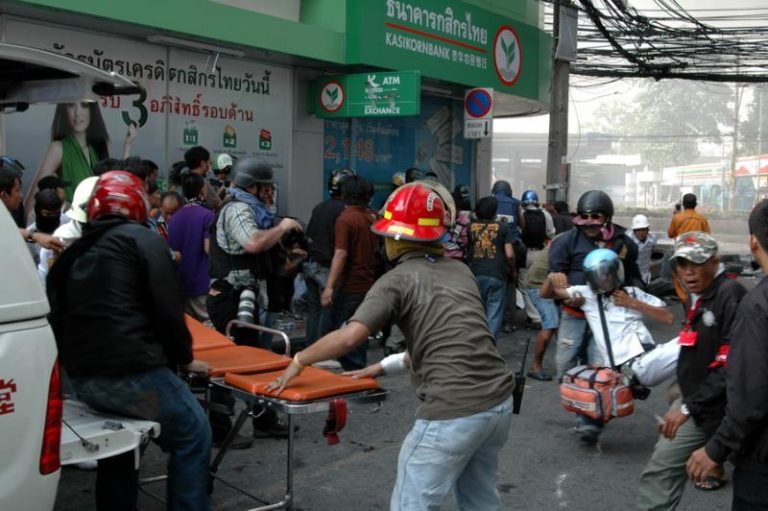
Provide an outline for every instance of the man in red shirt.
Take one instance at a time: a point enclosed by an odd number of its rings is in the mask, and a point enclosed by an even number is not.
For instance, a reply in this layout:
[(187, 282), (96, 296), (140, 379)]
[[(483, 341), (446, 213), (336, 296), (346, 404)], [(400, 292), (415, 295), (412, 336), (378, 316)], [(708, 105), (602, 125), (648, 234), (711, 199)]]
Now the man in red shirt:
[[(373, 188), (370, 182), (360, 176), (351, 176), (342, 182), (341, 195), (346, 204), (345, 208), (336, 220), (334, 232), (334, 252), (326, 285), (321, 295), (321, 304), (325, 307), (331, 307), (332, 330), (338, 328), (352, 316), (375, 281), (375, 270), (378, 253), (378, 240), (370, 229), (377, 216), (367, 206), (373, 194)], [(363, 343), (354, 351), (338, 360), (346, 370), (362, 369), (367, 365), (367, 343)]]

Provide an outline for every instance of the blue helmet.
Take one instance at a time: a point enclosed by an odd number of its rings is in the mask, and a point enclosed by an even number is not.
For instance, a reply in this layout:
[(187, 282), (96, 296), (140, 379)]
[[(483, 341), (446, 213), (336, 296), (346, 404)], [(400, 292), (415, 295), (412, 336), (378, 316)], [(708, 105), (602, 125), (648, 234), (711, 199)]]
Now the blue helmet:
[(539, 205), (539, 198), (537, 193), (533, 190), (528, 189), (522, 195), (521, 200), (522, 205)]
[(601, 248), (591, 251), (584, 260), (583, 267), (587, 281), (594, 292), (608, 294), (619, 288), (624, 283), (624, 270), (623, 265), (618, 255), (613, 250)]

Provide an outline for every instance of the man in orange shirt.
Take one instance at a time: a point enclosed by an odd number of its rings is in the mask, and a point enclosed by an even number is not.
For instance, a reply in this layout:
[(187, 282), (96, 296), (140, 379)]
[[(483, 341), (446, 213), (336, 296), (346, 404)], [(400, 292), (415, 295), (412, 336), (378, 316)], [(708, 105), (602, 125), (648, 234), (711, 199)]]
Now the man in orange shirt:
[(692, 231), (702, 231), (707, 233), (711, 233), (710, 227), (707, 218), (695, 211), (697, 203), (697, 198), (695, 194), (689, 193), (684, 195), (682, 201), (683, 211), (674, 215), (673, 216), (668, 229), (668, 234), (670, 238), (674, 239), (681, 234)]
[[(711, 230), (707, 218), (695, 211), (697, 203), (697, 198), (695, 194), (689, 193), (683, 196), (682, 201), (683, 211), (674, 213), (668, 229), (668, 234), (670, 238), (674, 239), (681, 234), (692, 231), (702, 231), (711, 234)], [(673, 284), (677, 295), (681, 303), (685, 304), (687, 297), (687, 292), (675, 274), (673, 274)]]

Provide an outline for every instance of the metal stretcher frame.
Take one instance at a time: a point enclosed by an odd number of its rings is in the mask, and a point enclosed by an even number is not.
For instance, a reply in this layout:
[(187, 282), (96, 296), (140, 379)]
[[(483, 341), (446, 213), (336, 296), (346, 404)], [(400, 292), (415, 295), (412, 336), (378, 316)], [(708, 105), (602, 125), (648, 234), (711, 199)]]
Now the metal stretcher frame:
[[(235, 424), (223, 442), (219, 452), (212, 463), (210, 469), (211, 476), (220, 481), (224, 484), (257, 501), (267, 504), (264, 500), (232, 484), (216, 475), (218, 467), (237, 433), (238, 433), (248, 415), (253, 415), (252, 410), (256, 404), (251, 404), (240, 414)], [(234, 327), (250, 329), (279, 336), (284, 342), (286, 356), (290, 356), (291, 347), (289, 338), (285, 332), (241, 321), (235, 319), (228, 323), (225, 330), (225, 337), (230, 340), (234, 339), (231, 332)], [(139, 483), (139, 491), (162, 503), (167, 504), (166, 500), (145, 488), (146, 485), (162, 482), (168, 480), (168, 474), (142, 478)], [(204, 401), (208, 405), (211, 401), (212, 379), (205, 379)], [(190, 316), (184, 315), (188, 327), (192, 331), (194, 325), (203, 326)], [(199, 382), (203, 378), (187, 374), (187, 383), (192, 387), (196, 386), (194, 382)], [(253, 509), (263, 511), (280, 508), (270, 506), (266, 507)], [(208, 348), (208, 349), (229, 347), (226, 343)], [(210, 415), (210, 407), (206, 405), (206, 414)], [(293, 435), (292, 424), (289, 438)], [(205, 348), (201, 353), (204, 360)], [(230, 342), (231, 347), (236, 345)], [(217, 332), (215, 336), (221, 336)]]
[[(380, 405), (389, 393), (384, 389), (375, 389), (336, 395), (309, 401), (292, 401), (264, 395), (251, 393), (225, 383), (224, 378), (211, 378), (207, 389), (207, 399), (214, 386), (231, 393), (235, 398), (243, 401), (247, 405), (239, 415), (211, 464), (210, 470), (212, 477), (229, 487), (263, 504), (247, 511), (268, 511), (278, 509), (292, 509), (294, 494), (293, 486), (294, 478), (294, 431), (293, 416), (329, 412), (331, 402), (335, 399), (343, 399), (351, 406)], [(286, 450), (286, 486), (284, 499), (275, 503), (270, 503), (227, 481), (217, 475), (218, 469), (236, 436), (239, 432), (248, 416), (255, 416), (253, 409), (258, 406), (268, 408), (287, 414), (288, 424), (288, 434)], [(226, 331), (228, 338), (232, 327), (248, 328), (280, 336), (286, 344), (286, 355), (290, 355), (290, 341), (287, 335), (282, 331), (234, 320), (227, 325)]]

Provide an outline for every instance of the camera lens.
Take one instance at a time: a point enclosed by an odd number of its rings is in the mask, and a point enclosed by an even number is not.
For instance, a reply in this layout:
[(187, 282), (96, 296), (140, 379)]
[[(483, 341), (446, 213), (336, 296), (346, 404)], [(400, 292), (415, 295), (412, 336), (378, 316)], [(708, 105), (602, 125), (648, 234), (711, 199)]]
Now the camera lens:
[(255, 319), (256, 303), (256, 296), (254, 290), (250, 288), (246, 288), (241, 292), (238, 307), (237, 320), (248, 323), (256, 323)]

